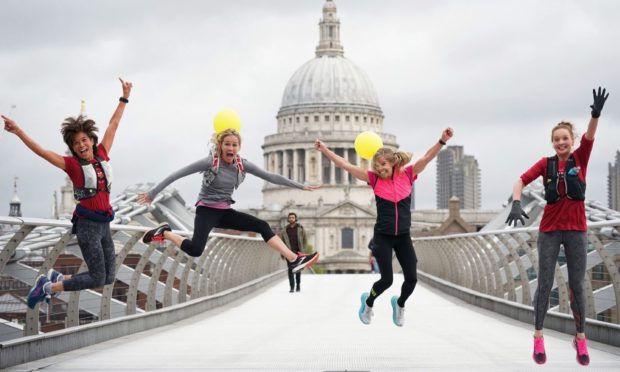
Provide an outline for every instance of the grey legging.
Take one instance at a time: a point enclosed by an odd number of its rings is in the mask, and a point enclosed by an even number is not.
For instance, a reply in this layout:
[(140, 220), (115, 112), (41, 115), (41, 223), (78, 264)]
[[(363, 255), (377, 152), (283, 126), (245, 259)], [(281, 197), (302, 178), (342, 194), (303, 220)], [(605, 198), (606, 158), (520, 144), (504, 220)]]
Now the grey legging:
[(553, 284), (555, 267), (560, 249), (560, 244), (564, 246), (569, 278), (570, 298), (570, 304), (577, 332), (582, 334), (584, 331), (586, 298), (584, 288), (584, 282), (587, 260), (587, 233), (582, 231), (569, 231), (560, 230), (549, 232), (540, 232), (537, 243), (539, 263), (538, 285), (534, 300), (535, 316), (535, 330), (542, 330), (545, 316), (548, 308), (550, 294)]
[(114, 245), (110, 231), (109, 222), (97, 222), (81, 218), (76, 221), (77, 227), (76, 236), (84, 261), (88, 267), (88, 271), (76, 274), (69, 279), (63, 281), (63, 286), (65, 291), (76, 291), (87, 289), (97, 288), (114, 282), (115, 274), (115, 254)]

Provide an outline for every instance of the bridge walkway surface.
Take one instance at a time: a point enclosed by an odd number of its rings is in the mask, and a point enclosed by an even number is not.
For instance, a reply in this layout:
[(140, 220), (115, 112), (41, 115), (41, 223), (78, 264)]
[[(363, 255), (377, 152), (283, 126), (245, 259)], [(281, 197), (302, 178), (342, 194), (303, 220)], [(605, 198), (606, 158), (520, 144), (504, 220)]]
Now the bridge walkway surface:
[[(399, 292), (403, 276), (395, 275), (394, 283), (375, 303), (372, 324), (363, 326), (357, 315), (360, 295), (379, 277), (375, 274), (328, 275), (304, 275), (302, 279), (302, 292), (289, 294), (286, 279), (246, 297), (224, 306), (164, 327), (131, 335), (36, 361), (8, 368), (7, 371), (41, 370), (46, 371), (181, 371), (189, 370), (314, 371), (529, 371), (568, 371), (585, 369), (576, 362), (570, 335), (548, 330), (545, 334), (548, 362), (543, 366), (537, 366), (531, 359), (533, 326), (474, 306), (420, 283), (407, 303), (405, 327), (396, 327), (391, 320), (390, 297)], [(620, 348), (590, 341), (591, 371), (620, 371)]]

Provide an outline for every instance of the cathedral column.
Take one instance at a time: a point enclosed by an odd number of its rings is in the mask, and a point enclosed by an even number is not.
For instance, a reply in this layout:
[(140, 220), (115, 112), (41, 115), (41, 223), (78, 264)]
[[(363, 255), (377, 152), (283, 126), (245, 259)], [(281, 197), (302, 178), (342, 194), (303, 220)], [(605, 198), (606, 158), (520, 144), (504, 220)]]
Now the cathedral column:
[(330, 161), (330, 184), (336, 184), (335, 173), (335, 169), (336, 167), (333, 161)]
[(311, 167), (310, 156), (312, 152), (306, 149), (304, 149), (305, 155), (304, 157), (305, 161), (305, 170), (304, 168), (305, 173), (305, 177), (306, 181), (310, 183), (312, 181), (311, 174)]
[(285, 177), (288, 178), (288, 159), (287, 152), (288, 151), (285, 150), (281, 151), (282, 155), (282, 171), (280, 174)]
[(293, 164), (293, 180), (298, 181), (299, 181), (298, 163), (299, 159), (298, 155), (298, 151), (297, 149), (293, 149), (293, 160), (292, 158)]
[[(343, 184), (347, 185), (350, 184), (349, 179), (349, 173), (343, 170), (342, 169)], [(349, 153), (348, 148), (344, 148), (344, 159), (348, 162), (350, 163), (349, 158)]]
[[(362, 165), (362, 159), (357, 152), (355, 154), (357, 164), (361, 169)], [(363, 184), (363, 181), (360, 180), (356, 178), (356, 179), (355, 183), (359, 185)]]
[(317, 154), (316, 160), (317, 162), (317, 177), (319, 184), (323, 184), (324, 183), (323, 174), (323, 169), (322, 163), (323, 159), (323, 155), (321, 152), (317, 151), (314, 152)]

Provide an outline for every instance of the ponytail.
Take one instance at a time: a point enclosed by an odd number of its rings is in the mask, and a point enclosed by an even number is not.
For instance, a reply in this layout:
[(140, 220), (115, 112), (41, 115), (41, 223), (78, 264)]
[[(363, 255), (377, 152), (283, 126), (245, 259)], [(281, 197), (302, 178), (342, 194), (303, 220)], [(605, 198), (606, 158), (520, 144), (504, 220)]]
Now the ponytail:
[(394, 167), (396, 171), (398, 171), (411, 161), (412, 157), (412, 153), (403, 151), (396, 151), (393, 156), (394, 160)]
[(387, 161), (393, 164), (394, 170), (396, 172), (400, 171), (403, 167), (411, 161), (412, 157), (412, 153), (403, 151), (395, 151), (390, 148), (386, 147), (381, 147), (375, 154), (372, 159), (372, 167), (375, 172), (378, 171), (377, 161), (379, 157), (383, 157)]

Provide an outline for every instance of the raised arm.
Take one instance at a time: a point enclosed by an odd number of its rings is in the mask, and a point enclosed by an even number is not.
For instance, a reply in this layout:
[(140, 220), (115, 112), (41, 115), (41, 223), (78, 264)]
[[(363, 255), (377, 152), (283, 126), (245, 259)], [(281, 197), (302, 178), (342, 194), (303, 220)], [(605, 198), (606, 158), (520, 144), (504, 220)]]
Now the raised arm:
[(358, 179), (368, 183), (368, 175), (366, 171), (360, 167), (354, 165), (350, 163), (346, 160), (329, 149), (320, 139), (316, 139), (314, 144), (316, 149), (324, 155), (338, 167), (343, 169), (351, 174)]
[(111, 118), (108, 126), (105, 132), (101, 143), (109, 154), (115, 137), (115, 135), (117, 130), (125, 108), (128, 102), (129, 97), (133, 86), (131, 82), (126, 82), (119, 78), (122, 84), (123, 93), (121, 98), (119, 98), (119, 102), (116, 109)]
[(19, 138), (20, 138), (25, 145), (36, 154), (46, 160), (53, 165), (65, 171), (65, 164), (64, 160), (62, 156), (50, 150), (45, 149), (42, 147), (34, 140), (27, 135), (24, 130), (19, 127), (15, 121), (3, 115), (1, 116), (4, 121), (4, 129), (9, 132), (15, 134)]
[(313, 191), (321, 186), (305, 186), (298, 182), (289, 179), (280, 175), (266, 171), (248, 160), (244, 160), (243, 164), (246, 172), (254, 175), (268, 182), (279, 185), (284, 186), (301, 189), (307, 191)]
[(440, 140), (431, 147), (427, 151), (423, 156), (414, 163), (412, 167), (413, 175), (416, 175), (422, 172), (425, 168), (437, 155), (443, 146), (452, 138), (453, 134), (452, 128), (448, 127), (442, 133)]
[(160, 192), (166, 187), (175, 181), (181, 178), (201, 171), (205, 171), (209, 169), (212, 162), (211, 157), (207, 157), (186, 166), (171, 174), (153, 188), (148, 192), (139, 194), (137, 199), (138, 203), (145, 204), (151, 203), (155, 196)]
[(593, 140), (595, 136), (598, 124), (598, 119), (600, 115), (606, 100), (609, 95), (604, 88), (601, 91), (601, 87), (598, 87), (598, 92), (593, 89), (593, 104), (589, 107), (591, 107), (591, 118), (589, 122), (587, 130), (585, 135), (588, 140)]

